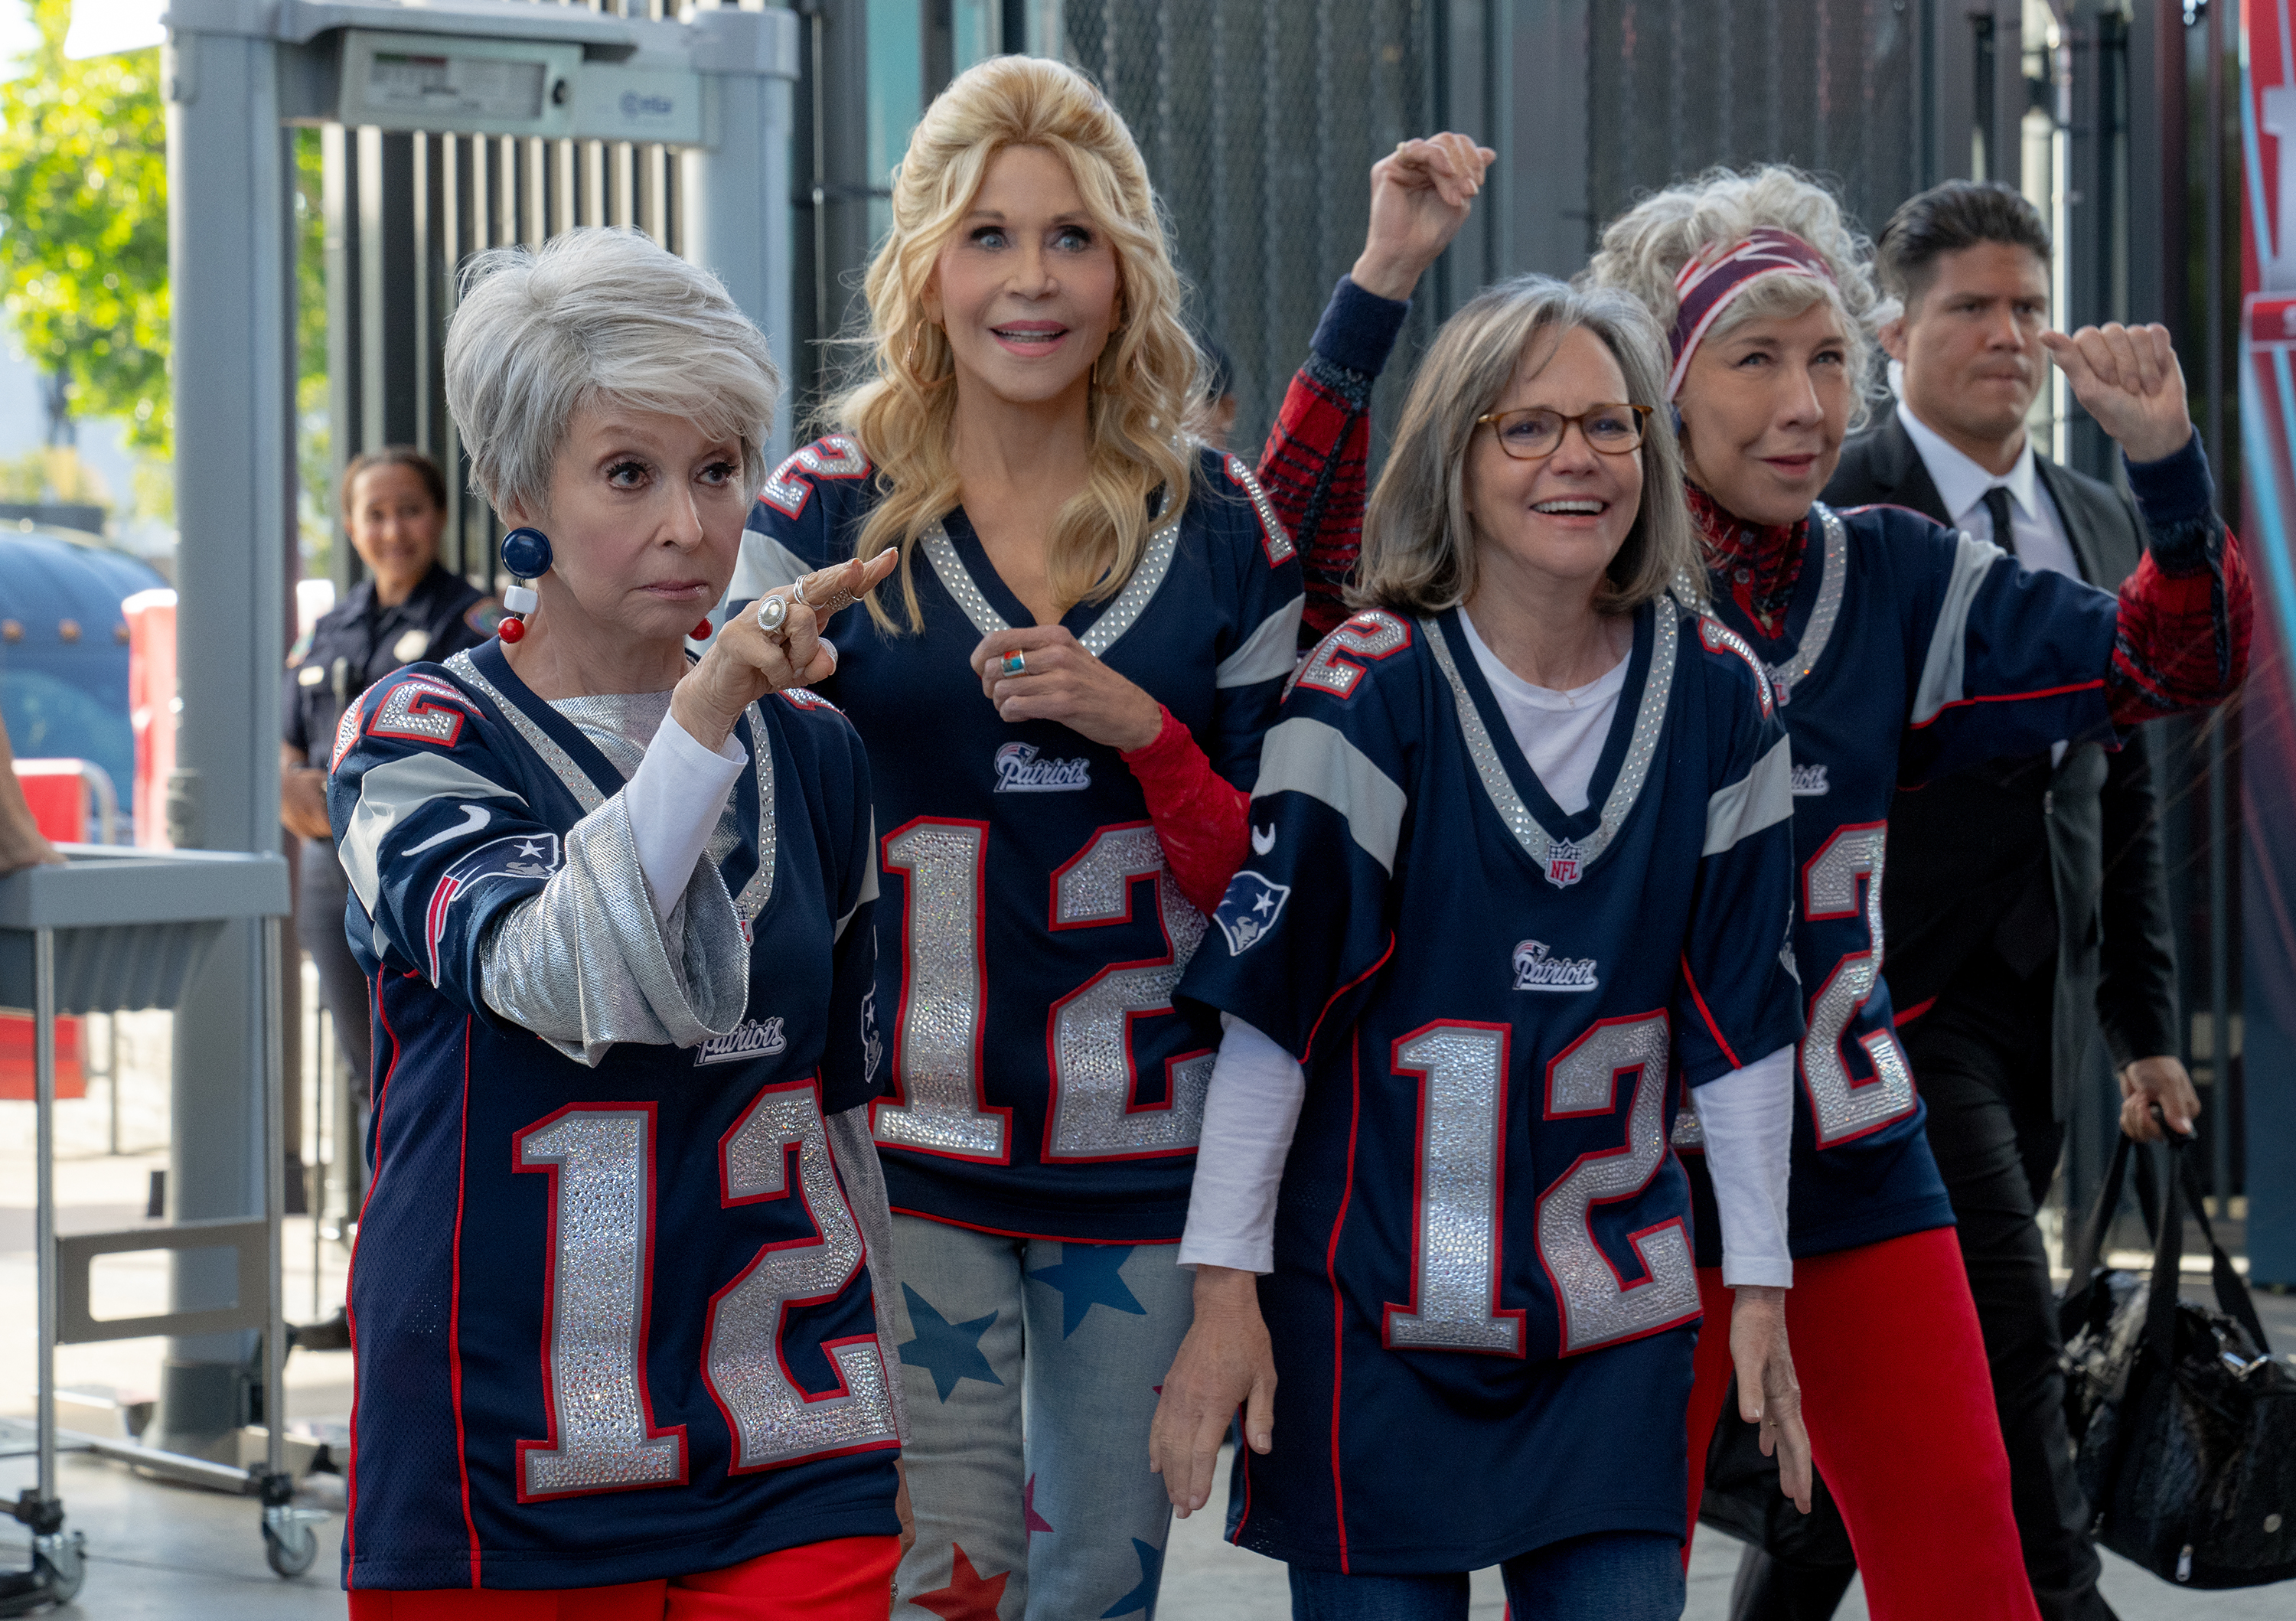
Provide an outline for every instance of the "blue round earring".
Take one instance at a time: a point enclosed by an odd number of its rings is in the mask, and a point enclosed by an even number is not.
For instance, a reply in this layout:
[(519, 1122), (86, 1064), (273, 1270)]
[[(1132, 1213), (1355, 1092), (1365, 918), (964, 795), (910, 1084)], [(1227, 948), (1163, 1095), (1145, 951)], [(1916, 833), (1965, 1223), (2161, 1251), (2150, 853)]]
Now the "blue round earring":
[(524, 582), (548, 573), (554, 559), (548, 536), (531, 527), (521, 527), (510, 532), (504, 539), (501, 553), (504, 568), (521, 582), (505, 589), (503, 598), (505, 614), (496, 632), (504, 643), (516, 643), (525, 634), (524, 619), (538, 604), (538, 594)]

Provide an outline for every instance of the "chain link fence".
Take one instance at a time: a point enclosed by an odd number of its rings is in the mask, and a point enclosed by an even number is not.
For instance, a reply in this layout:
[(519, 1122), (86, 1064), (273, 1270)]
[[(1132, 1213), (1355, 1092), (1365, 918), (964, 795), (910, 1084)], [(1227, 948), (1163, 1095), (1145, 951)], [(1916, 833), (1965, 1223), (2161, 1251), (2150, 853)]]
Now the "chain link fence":
[[(1368, 217), (1370, 165), (1407, 136), (1431, 133), (1435, 102), (1430, 0), (1066, 0), (1058, 15), (1062, 53), (1100, 82), (1132, 127), (1166, 210), (1199, 331), (1231, 356), (1239, 407), (1234, 447), (1250, 457), (1264, 439), (1333, 285), (1359, 253)], [(1419, 299), (1374, 401), (1374, 424), (1393, 422), (1412, 367), (1436, 324), (1430, 299)]]
[(1828, 179), (1868, 234), (1879, 229), (1898, 204), (1921, 188), (1922, 156), (1919, 56), (1915, 30), (1921, 9), (1906, 0), (1594, 0), (1589, 8), (1588, 163), (1594, 231), (1641, 197), (1716, 164), (1792, 163)]

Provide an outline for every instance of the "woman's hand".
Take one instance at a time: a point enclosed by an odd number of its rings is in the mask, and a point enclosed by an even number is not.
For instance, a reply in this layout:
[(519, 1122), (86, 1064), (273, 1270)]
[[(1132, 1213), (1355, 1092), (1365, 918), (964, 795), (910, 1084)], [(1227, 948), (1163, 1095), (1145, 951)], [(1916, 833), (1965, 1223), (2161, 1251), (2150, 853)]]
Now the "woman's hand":
[(1811, 1510), (1812, 1470), (1808, 1438), (1802, 1420), (1800, 1392), (1792, 1364), (1784, 1316), (1784, 1289), (1773, 1287), (1736, 1287), (1729, 1333), (1742, 1418), (1759, 1425), (1762, 1455), (1777, 1457), (1782, 1491), (1806, 1514)]
[[(748, 705), (774, 692), (823, 681), (836, 670), (836, 657), (819, 637), (818, 624), (884, 579), (898, 563), (898, 551), (889, 549), (865, 564), (856, 560), (808, 574), (794, 588), (766, 593), (721, 628), (701, 659), (677, 684), (670, 710), (691, 736), (712, 750), (720, 747)], [(758, 624), (760, 608), (773, 601), (786, 602), (786, 618), (778, 628), (767, 632)]]
[(906, 1478), (905, 1460), (897, 1455), (897, 1491), (895, 1508), (900, 1526), (899, 1538), (901, 1552), (904, 1557), (913, 1549), (916, 1540), (916, 1531), (911, 1496)]
[(1276, 1379), (1268, 1333), (1259, 1308), (1256, 1275), (1239, 1269), (1199, 1265), (1193, 1289), (1194, 1319), (1163, 1385), (1150, 1437), (1150, 1470), (1163, 1476), (1169, 1499), (1181, 1519), (1203, 1506), (1210, 1498), (1218, 1449), (1238, 1406), (1244, 1407), (1243, 1435), (1253, 1451), (1265, 1455), (1272, 1450), (1272, 1399)]
[(2131, 327), (2111, 322), (2102, 327), (2086, 326), (2070, 335), (2045, 331), (2040, 340), (2062, 371), (2075, 397), (2133, 462), (2160, 461), (2182, 450), (2194, 435), (2185, 383), (2168, 328), (2158, 323)]
[(298, 756), (295, 763), (283, 769), (281, 786), (282, 810), (281, 822), (288, 830), (302, 838), (332, 841), (333, 837), (327, 810), (328, 774), (324, 770), (306, 765)]
[(1350, 279), (1365, 291), (1397, 301), (1409, 299), (1422, 274), (1443, 252), (1468, 217), (1485, 171), (1496, 154), (1460, 134), (1447, 132), (1431, 138), (1406, 141), (1373, 167), (1371, 215), (1364, 250), (1350, 272)]
[[(1086, 651), (1067, 629), (1057, 626), (1036, 626), (1003, 630), (982, 639), (971, 661), (1000, 718), (1011, 723), (1037, 718), (1059, 722), (1092, 741), (1128, 753), (1148, 746), (1161, 730), (1162, 714), (1156, 700)], [(1008, 655), (1020, 654), (1023, 667), (1007, 674)]]

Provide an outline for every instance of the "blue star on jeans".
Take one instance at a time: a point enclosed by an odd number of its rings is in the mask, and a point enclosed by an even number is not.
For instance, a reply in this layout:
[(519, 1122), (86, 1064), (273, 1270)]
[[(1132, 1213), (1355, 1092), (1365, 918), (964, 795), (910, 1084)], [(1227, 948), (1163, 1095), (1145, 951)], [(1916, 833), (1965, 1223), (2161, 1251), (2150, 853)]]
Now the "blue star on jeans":
[(1136, 1537), (1132, 1543), (1141, 1562), (1142, 1575), (1138, 1584), (1103, 1615), (1102, 1620), (1149, 1611), (1156, 1595), (1163, 1552)]
[(980, 1339), (996, 1320), (997, 1313), (967, 1322), (952, 1324), (911, 1285), (902, 1284), (915, 1338), (898, 1347), (901, 1363), (924, 1368), (931, 1373), (939, 1399), (946, 1403), (958, 1380), (968, 1378), (999, 1386), (1003, 1383), (978, 1347)]
[(1119, 1268), (1136, 1248), (1130, 1245), (1070, 1243), (1063, 1244), (1062, 1261), (1028, 1274), (1031, 1279), (1059, 1290), (1062, 1294), (1063, 1339), (1070, 1336), (1095, 1304), (1132, 1314), (1146, 1315), (1146, 1311), (1119, 1274)]

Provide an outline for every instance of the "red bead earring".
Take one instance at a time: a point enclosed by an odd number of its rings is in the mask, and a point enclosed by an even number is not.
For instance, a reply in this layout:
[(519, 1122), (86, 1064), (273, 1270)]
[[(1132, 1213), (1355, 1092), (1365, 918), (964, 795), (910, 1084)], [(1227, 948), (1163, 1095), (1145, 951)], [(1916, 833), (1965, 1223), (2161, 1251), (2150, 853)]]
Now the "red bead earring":
[(705, 618), (692, 629), (690, 638), (696, 641), (705, 641), (713, 634), (714, 626), (709, 618)]

